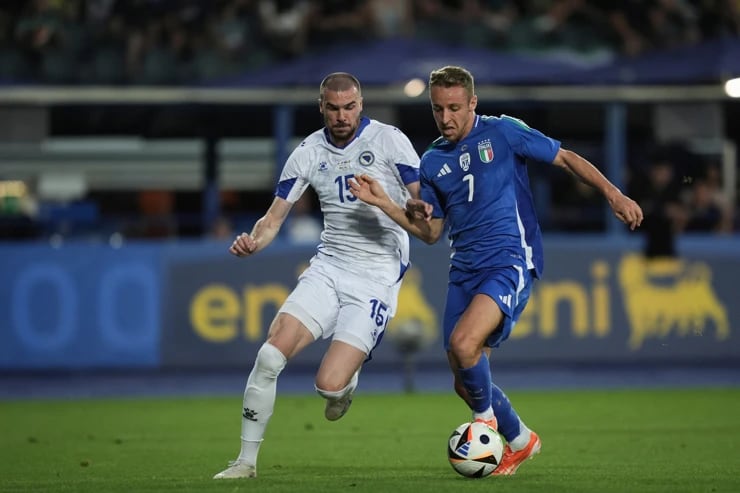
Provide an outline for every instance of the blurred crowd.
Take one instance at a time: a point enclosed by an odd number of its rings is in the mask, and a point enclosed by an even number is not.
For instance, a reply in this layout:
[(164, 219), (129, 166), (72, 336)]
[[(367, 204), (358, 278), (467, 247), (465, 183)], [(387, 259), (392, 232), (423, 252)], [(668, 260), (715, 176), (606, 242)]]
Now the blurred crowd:
[[(645, 254), (650, 257), (677, 256), (676, 241), (680, 235), (703, 233), (726, 235), (740, 231), (740, 202), (728, 196), (723, 167), (720, 156), (694, 153), (684, 142), (672, 141), (661, 144), (653, 144), (634, 152), (626, 166), (625, 182), (626, 192), (640, 204), (645, 215), (645, 221), (639, 231), (645, 235)], [(569, 176), (560, 176), (557, 170), (542, 179), (550, 188), (546, 209), (538, 208), (538, 215), (542, 215), (543, 228), (556, 231), (577, 232), (604, 231), (605, 209), (602, 196), (597, 190)], [(534, 187), (540, 178), (535, 174), (531, 177)], [(598, 158), (594, 160), (598, 165), (602, 160)]]
[(645, 161), (632, 178), (630, 184), (631, 196), (640, 203), (645, 215), (643, 231), (646, 237), (645, 254), (649, 257), (670, 257), (677, 256), (676, 238), (682, 233), (704, 233), (727, 234), (740, 229), (735, 225), (736, 217), (735, 206), (724, 193), (722, 171), (720, 163), (711, 159), (703, 159), (691, 152), (682, 143), (671, 143), (656, 147), (647, 154)]
[(740, 0), (446, 0), (5, 0), (0, 3), (0, 81), (60, 84), (178, 84), (195, 83), (256, 70), (268, 64), (333, 46), (389, 38), (418, 38), (498, 50), (558, 50), (585, 55), (639, 54), (647, 50), (663, 48), (721, 37), (740, 35)]

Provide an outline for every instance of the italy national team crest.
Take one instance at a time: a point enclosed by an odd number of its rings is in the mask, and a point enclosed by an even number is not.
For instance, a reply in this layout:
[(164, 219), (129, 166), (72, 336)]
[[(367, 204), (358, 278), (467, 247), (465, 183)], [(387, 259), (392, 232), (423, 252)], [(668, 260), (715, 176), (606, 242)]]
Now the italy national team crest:
[(478, 151), (480, 159), (484, 163), (489, 163), (493, 160), (494, 156), (492, 145), (489, 138), (485, 140), (478, 143)]
[(470, 155), (470, 154), (466, 152), (461, 155), (460, 154), (459, 163), (464, 172), (467, 172), (469, 169), (471, 160)]

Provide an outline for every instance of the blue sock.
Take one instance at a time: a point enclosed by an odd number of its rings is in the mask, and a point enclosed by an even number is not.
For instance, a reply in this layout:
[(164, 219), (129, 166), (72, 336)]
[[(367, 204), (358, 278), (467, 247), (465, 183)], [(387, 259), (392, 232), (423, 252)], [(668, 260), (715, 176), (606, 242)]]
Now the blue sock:
[(499, 387), (492, 383), (491, 385), (492, 393), (492, 406), (498, 422), (498, 432), (509, 442), (519, 435), (520, 431), (520, 421), (519, 417), (513, 408), (508, 398), (505, 394)]
[(486, 411), (491, 405), (492, 393), (491, 395), (492, 384), (489, 360), (484, 352), (477, 363), (472, 367), (459, 370), (462, 382), (468, 393), (471, 399), (471, 406), (474, 411), (480, 413)]

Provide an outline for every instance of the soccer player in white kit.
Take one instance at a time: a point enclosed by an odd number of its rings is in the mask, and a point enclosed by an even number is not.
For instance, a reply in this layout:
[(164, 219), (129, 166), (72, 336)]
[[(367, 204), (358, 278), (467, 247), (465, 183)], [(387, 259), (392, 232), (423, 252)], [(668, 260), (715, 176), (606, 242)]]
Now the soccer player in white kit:
[(225, 470), (215, 475), (214, 479), (256, 477), (257, 455), (276, 400), (277, 377), (290, 359), (318, 338), (332, 338), (315, 378), (315, 390), (326, 400), (325, 417), (332, 421), (341, 418), (350, 406), (361, 366), (378, 343), (389, 320), (394, 315), (402, 277), (409, 264), (409, 239), (407, 233), (379, 209), (364, 203), (352, 195), (349, 182), (356, 173), (372, 175), (400, 204), (410, 197), (419, 198), (419, 157), (408, 138), (395, 127), (361, 116), (363, 100), (359, 81), (349, 73), (332, 73), (321, 82), (319, 103), (325, 127), (309, 135), (290, 155), (282, 171), (273, 202), (263, 217), (256, 222), (251, 232), (238, 234), (229, 251), (239, 257), (252, 255), (263, 249), (274, 239), (295, 201), (311, 186), (317, 194), (324, 219), (324, 226), (317, 252), (271, 324), (266, 342), (260, 348), (247, 382), (243, 400), (240, 455)]

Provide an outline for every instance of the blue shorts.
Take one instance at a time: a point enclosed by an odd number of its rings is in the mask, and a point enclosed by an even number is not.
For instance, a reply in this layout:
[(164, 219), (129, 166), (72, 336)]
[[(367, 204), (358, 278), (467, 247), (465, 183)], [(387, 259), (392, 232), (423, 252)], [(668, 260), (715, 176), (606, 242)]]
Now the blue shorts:
[(518, 266), (510, 266), (472, 274), (466, 279), (455, 282), (449, 281), (443, 324), (444, 335), (443, 340), (445, 350), (449, 350), (449, 342), (450, 336), (458, 321), (476, 294), (486, 294), (495, 301), (503, 313), (504, 317), (502, 323), (491, 334), (484, 345), (491, 347), (495, 347), (508, 338), (514, 326), (525, 307), (529, 298), (534, 280), (531, 272)]

